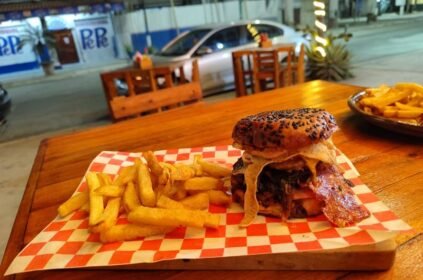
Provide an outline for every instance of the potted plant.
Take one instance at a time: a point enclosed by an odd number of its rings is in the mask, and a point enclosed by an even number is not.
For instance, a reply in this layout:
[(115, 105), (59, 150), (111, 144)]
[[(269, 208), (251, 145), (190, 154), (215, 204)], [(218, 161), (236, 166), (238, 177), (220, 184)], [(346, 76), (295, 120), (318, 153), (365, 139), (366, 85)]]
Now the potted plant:
[(18, 46), (18, 50), (22, 49), (26, 44), (31, 45), (34, 51), (38, 57), (40, 63), (46, 75), (53, 75), (54, 66), (54, 62), (50, 51), (55, 45), (55, 40), (52, 34), (47, 31), (40, 28), (34, 27), (29, 24), (21, 37)]
[(311, 41), (310, 42), (310, 46), (306, 48), (307, 62), (307, 75), (308, 79), (319, 79), (333, 81), (337, 81), (346, 79), (352, 77), (350, 60), (351, 58), (351, 54), (343, 43), (335, 42), (339, 39), (343, 39), (346, 43), (352, 36), (352, 34), (345, 32), (335, 36), (331, 34), (326, 34), (327, 45), (323, 46), (326, 56), (315, 50), (319, 43), (315, 40), (318, 30), (308, 27), (303, 32), (310, 34)]

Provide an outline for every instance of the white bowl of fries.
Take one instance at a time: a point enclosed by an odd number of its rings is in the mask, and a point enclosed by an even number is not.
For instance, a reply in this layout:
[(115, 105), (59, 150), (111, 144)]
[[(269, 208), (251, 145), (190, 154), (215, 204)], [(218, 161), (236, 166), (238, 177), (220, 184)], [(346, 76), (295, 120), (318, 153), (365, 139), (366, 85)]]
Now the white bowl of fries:
[(423, 137), (423, 86), (413, 83), (399, 83), (393, 86), (382, 85), (377, 88), (369, 88), (350, 97), (348, 101), (349, 107), (356, 113), (360, 115), (370, 122), (376, 125), (401, 133), (416, 136)]

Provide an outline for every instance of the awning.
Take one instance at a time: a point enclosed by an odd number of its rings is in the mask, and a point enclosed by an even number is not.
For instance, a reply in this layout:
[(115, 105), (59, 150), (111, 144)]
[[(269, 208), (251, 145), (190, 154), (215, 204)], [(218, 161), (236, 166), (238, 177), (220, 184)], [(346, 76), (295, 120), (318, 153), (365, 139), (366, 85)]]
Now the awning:
[(103, 1), (96, 3), (96, 1), (87, 1), (81, 0), (79, 1), (44, 1), (28, 3), (12, 4), (4, 4), (0, 5), (0, 21), (11, 20), (19, 20), (31, 17), (41, 17), (51, 15), (69, 14), (86, 13), (97, 13), (120, 12), (124, 10), (125, 8), (123, 1)]

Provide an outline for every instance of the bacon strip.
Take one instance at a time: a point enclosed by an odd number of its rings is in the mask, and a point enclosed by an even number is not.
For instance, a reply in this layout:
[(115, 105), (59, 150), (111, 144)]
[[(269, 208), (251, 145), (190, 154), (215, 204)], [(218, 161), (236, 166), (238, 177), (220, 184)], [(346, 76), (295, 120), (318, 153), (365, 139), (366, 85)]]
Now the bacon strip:
[(370, 216), (369, 211), (363, 206), (358, 204), (354, 197), (354, 194), (350, 187), (335, 166), (323, 163), (320, 163), (317, 168), (318, 180), (317, 186), (310, 186), (311, 188), (316, 194), (317, 199), (325, 201), (325, 205), (322, 209), (329, 221), (340, 227), (343, 227), (355, 224)]

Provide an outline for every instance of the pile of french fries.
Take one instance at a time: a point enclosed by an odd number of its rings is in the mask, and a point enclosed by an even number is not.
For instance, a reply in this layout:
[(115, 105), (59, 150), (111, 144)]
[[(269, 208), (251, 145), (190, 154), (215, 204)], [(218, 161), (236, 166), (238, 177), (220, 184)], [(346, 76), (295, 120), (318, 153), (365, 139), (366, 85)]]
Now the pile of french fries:
[(371, 114), (383, 116), (389, 118), (399, 119), (408, 123), (423, 125), (423, 86), (413, 83), (398, 83), (393, 88), (386, 85), (382, 85), (378, 88), (372, 88), (366, 89), (366, 94), (359, 102), (360, 107), (366, 112)]
[[(153, 153), (149, 151), (142, 154), (142, 158), (136, 159), (134, 165), (123, 167), (114, 179), (108, 174), (90, 172), (86, 174), (87, 189), (78, 193), (59, 206), (58, 210), (59, 216), (64, 217), (78, 210), (89, 212), (89, 231), (100, 234), (100, 239), (103, 243), (132, 240), (147, 236), (161, 234), (169, 232), (180, 226), (187, 226), (200, 228), (205, 227), (218, 228), (220, 215), (207, 212), (210, 203), (228, 207), (232, 201), (231, 196), (227, 194), (231, 170), (215, 163), (208, 162), (202, 159), (201, 155), (195, 155), (192, 163), (188, 164), (159, 162)], [(117, 224), (119, 216), (126, 213), (128, 224)]]

